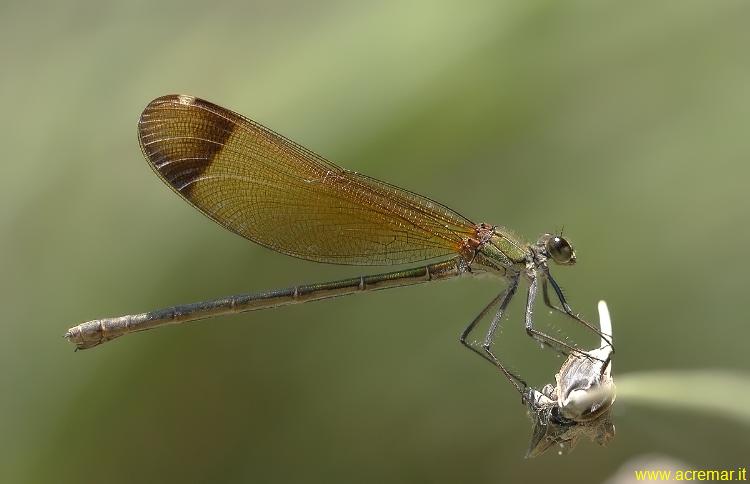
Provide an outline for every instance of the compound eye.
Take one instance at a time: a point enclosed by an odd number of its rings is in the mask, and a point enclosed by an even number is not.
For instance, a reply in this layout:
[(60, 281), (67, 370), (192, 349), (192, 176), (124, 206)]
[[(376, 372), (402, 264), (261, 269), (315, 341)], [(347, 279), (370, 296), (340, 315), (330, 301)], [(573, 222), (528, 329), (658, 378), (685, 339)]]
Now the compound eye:
[(575, 255), (572, 247), (567, 240), (559, 236), (553, 236), (546, 243), (548, 252), (554, 261), (560, 264), (571, 264), (575, 262)]

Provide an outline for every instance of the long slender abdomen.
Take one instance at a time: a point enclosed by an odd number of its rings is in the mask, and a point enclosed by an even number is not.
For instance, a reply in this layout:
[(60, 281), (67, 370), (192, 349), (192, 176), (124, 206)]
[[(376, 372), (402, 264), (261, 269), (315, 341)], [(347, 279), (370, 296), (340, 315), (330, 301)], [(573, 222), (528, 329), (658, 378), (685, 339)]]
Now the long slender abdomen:
[(290, 304), (309, 302), (362, 292), (404, 286), (455, 277), (467, 272), (467, 265), (460, 256), (450, 260), (411, 269), (375, 275), (363, 276), (337, 281), (296, 286), (278, 290), (249, 294), (244, 294), (208, 301), (172, 307), (144, 313), (89, 321), (69, 329), (65, 336), (70, 341), (79, 349), (91, 348), (126, 334), (170, 324), (177, 324), (222, 315), (278, 307)]

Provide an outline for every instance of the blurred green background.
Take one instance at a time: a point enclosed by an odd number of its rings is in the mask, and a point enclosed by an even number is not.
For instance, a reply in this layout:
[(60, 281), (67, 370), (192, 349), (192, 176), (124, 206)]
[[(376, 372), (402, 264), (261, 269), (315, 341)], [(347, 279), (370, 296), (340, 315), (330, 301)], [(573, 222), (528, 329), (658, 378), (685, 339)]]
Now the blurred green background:
[[(286, 483), (508, 482), (549, 479), (558, 482), (602, 482), (633, 458), (648, 454), (672, 458), (695, 468), (732, 468), (749, 463), (748, 426), (724, 411), (696, 412), (680, 407), (637, 405), (623, 397), (616, 403), (617, 438), (605, 449), (585, 441), (570, 455), (523, 460), (531, 426), (515, 392), (491, 367), (458, 345), (458, 332), (502, 286), (493, 279), (454, 281), (248, 314), (130, 336), (78, 354), (60, 336), (77, 322), (233, 294), (376, 272), (378, 268), (334, 267), (296, 260), (247, 243), (201, 216), (161, 184), (142, 159), (134, 132), (140, 111), (152, 98), (169, 93), (192, 93), (247, 115), (343, 165), (437, 199), (476, 220), (510, 226), (530, 239), (563, 228), (576, 245), (578, 265), (554, 269), (574, 308), (596, 321), (595, 302), (606, 298), (613, 314), (616, 343), (615, 379), (653, 370), (701, 370), (709, 379), (727, 369), (748, 382), (747, 262), (750, 99), (750, 4), (742, 1), (604, 2), (225, 2), (5, 2), (0, 7), (0, 132), (5, 170), (0, 215), (4, 348), (0, 355), (0, 482), (249, 482)], [(522, 295), (513, 303), (501, 343), (507, 361), (536, 385), (550, 381), (562, 361), (529, 340), (522, 331)], [(539, 308), (537, 320), (549, 319), (586, 347), (597, 341)], [(693, 393), (724, 400), (727, 394), (696, 386), (683, 388), (686, 401)]]

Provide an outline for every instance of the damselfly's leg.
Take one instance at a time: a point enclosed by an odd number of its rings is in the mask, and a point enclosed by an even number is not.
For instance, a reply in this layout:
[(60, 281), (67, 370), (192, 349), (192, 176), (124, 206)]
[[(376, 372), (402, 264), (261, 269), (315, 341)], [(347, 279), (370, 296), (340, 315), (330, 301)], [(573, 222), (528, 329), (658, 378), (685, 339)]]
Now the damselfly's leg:
[(542, 282), (543, 296), (543, 300), (545, 305), (550, 308), (557, 311), (567, 315), (566, 311), (558, 306), (551, 302), (548, 292), (548, 281), (546, 277)]
[(519, 276), (517, 276), (511, 280), (510, 285), (503, 295), (497, 310), (491, 322), (482, 345), (484, 351), (497, 366), (499, 361), (495, 354), (492, 351), (492, 345), (494, 341), (495, 334), (501, 322), (504, 313), (509, 303), (516, 291), (518, 284)]
[[(509, 287), (490, 302), (467, 326), (461, 334), (460, 341), (463, 345), (497, 367), (506, 377), (522, 396), (528, 385), (525, 381), (506, 368), (490, 350), (487, 341), (492, 339), (502, 317), (504, 311), (512, 298), (518, 286), (518, 276), (510, 281)], [(467, 341), (467, 338), (484, 316), (497, 305), (497, 309), (492, 321), (483, 346), (484, 351), (481, 351)]]
[[(600, 330), (592, 326), (584, 320), (576, 313), (574, 313), (572, 309), (566, 301), (563, 291), (552, 277), (548, 270), (545, 274), (542, 285), (543, 293), (543, 298), (545, 305), (570, 317), (583, 325), (601, 337), (612, 349), (612, 353), (614, 353), (614, 348), (611, 342), (609, 335), (602, 334)], [(551, 284), (563, 308), (561, 308), (553, 304), (550, 300), (548, 293), (547, 280)]]
[(538, 283), (538, 276), (530, 277), (525, 317), (525, 326), (527, 334), (544, 345), (550, 347), (563, 354), (568, 355), (572, 352), (583, 356), (592, 357), (587, 353), (567, 343), (538, 330), (533, 327), (533, 306), (536, 298)]

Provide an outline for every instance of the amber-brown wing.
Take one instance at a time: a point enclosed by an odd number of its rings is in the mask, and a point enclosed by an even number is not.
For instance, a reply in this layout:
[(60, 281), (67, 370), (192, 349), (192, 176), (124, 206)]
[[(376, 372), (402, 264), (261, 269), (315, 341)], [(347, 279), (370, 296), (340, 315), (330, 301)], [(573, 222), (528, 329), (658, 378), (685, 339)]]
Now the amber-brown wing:
[(337, 264), (384, 265), (414, 262), (456, 253), (467, 236), (474, 236), (474, 224), (457, 213), (432, 200), (374, 179), (342, 169), (306, 149), (247, 118), (201, 99), (184, 95), (168, 95), (152, 101), (142, 113), (138, 127), (139, 140), (145, 157), (158, 175), (181, 196), (206, 215), (231, 231), (268, 248), (303, 259)]

